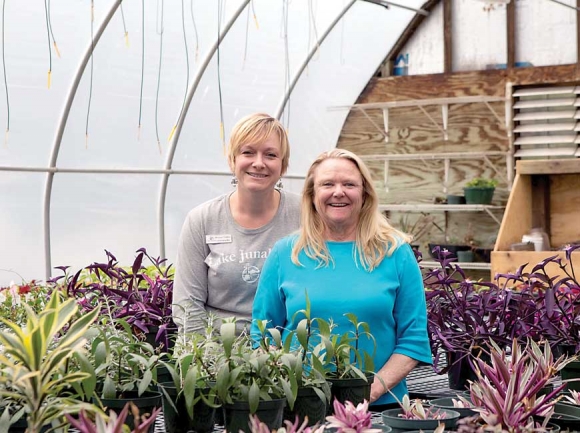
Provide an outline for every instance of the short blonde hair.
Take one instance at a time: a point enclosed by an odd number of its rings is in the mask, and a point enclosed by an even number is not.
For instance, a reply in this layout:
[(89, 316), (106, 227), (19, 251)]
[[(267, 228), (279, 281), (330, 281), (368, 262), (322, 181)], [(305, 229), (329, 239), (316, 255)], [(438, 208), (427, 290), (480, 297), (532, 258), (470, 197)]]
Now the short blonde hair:
[(373, 185), (370, 172), (364, 163), (356, 154), (344, 149), (335, 149), (323, 153), (313, 162), (308, 171), (303, 190), (301, 212), (301, 230), (292, 251), (292, 260), (295, 264), (300, 265), (298, 255), (303, 249), (307, 256), (318, 261), (320, 266), (328, 266), (332, 259), (326, 245), (324, 235), (326, 227), (324, 222), (314, 206), (316, 168), (325, 160), (344, 158), (354, 163), (361, 175), (363, 182), (363, 201), (356, 232), (356, 248), (358, 259), (366, 270), (371, 271), (379, 265), (385, 256), (390, 256), (401, 243), (410, 243), (410, 236), (392, 227), (385, 216), (381, 214), (378, 208), (379, 200)]
[(282, 165), (282, 176), (286, 172), (289, 163), (290, 153), (289, 142), (287, 134), (282, 124), (275, 118), (263, 113), (255, 113), (244, 117), (237, 122), (231, 131), (228, 152), (228, 163), (232, 172), (234, 169), (235, 159), (238, 154), (241, 147), (249, 143), (260, 144), (267, 140), (273, 133), (277, 134), (280, 142)]

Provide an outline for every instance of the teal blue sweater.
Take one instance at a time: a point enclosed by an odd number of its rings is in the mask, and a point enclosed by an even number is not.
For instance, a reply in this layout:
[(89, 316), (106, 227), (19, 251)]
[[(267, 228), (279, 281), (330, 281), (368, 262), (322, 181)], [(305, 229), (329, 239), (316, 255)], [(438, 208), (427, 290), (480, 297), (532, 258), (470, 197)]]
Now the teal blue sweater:
[[(296, 266), (291, 260), (292, 243), (297, 239), (295, 234), (282, 239), (276, 243), (264, 265), (253, 306), (252, 318), (269, 321), (268, 327), (277, 327), (283, 330), (283, 337), (293, 330), (303, 317), (298, 317), (292, 322), (294, 313), (305, 308), (305, 295), (307, 291), (311, 304), (311, 316), (334, 321), (338, 326), (334, 332), (340, 334), (354, 329), (343, 313), (354, 313), (360, 321), (367, 322), (376, 341), (376, 352), (374, 357), (375, 371), (379, 370), (389, 359), (393, 353), (401, 354), (425, 363), (432, 362), (427, 330), (427, 316), (424, 290), (421, 273), (409, 244), (400, 245), (390, 257), (385, 257), (378, 267), (371, 272), (366, 271), (355, 258), (355, 242), (326, 242), (334, 263), (326, 267), (317, 267), (318, 263), (301, 252), (298, 259), (303, 266)], [(391, 390), (400, 401), (407, 390), (405, 379)], [(371, 339), (364, 338), (359, 345), (371, 355), (374, 347)], [(394, 398), (388, 392), (373, 404), (384, 404), (394, 402)], [(254, 319), (251, 332), (255, 335), (258, 331)]]

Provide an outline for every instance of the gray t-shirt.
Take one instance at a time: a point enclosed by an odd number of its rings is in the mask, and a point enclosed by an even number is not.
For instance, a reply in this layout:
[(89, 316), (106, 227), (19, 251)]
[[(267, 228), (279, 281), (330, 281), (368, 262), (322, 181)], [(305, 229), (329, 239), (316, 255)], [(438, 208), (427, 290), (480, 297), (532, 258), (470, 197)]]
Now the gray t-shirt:
[(234, 316), (239, 319), (239, 324), (244, 325), (251, 321), (252, 305), (262, 267), (272, 247), (277, 240), (297, 230), (300, 223), (300, 196), (280, 190), (281, 198), (277, 213), (269, 223), (257, 229), (246, 229), (237, 224), (233, 218), (229, 205), (229, 193), (200, 205), (188, 213), (179, 238), (173, 294), (173, 317), (177, 325), (186, 332), (199, 331), (205, 326), (206, 312), (212, 312), (222, 318)]

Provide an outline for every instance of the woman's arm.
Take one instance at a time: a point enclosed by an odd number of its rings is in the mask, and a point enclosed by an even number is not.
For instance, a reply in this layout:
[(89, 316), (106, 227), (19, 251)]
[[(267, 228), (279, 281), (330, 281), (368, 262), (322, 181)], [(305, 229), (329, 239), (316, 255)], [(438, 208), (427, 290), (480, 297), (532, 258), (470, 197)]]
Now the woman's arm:
[(384, 365), (376, 374), (373, 382), (371, 386), (371, 390), (370, 403), (374, 402), (389, 390), (395, 386), (408, 375), (411, 370), (418, 364), (418, 361), (405, 355), (398, 354), (394, 353)]
[(203, 232), (200, 212), (191, 211), (186, 218), (179, 238), (173, 292), (173, 319), (180, 329), (186, 333), (199, 332), (204, 328), (207, 317), (205, 306), (208, 295), (208, 281), (207, 274), (208, 270), (205, 261), (207, 254), (205, 246), (205, 236)]

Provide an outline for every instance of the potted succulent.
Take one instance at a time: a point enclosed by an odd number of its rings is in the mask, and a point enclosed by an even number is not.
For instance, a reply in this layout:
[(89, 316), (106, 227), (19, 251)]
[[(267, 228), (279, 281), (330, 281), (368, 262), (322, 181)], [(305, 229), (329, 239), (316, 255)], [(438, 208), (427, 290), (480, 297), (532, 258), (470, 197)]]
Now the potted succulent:
[(73, 414), (83, 410), (92, 412), (96, 410), (93, 406), (80, 400), (74, 391), (74, 386), (83, 380), (90, 380), (90, 373), (73, 371), (67, 368), (68, 363), (76, 356), (82, 356), (87, 340), (91, 336), (90, 326), (95, 321), (98, 311), (79, 316), (75, 300), (63, 298), (60, 292), (54, 291), (44, 308), (38, 315), (26, 305), (26, 322), (23, 327), (0, 316), (0, 320), (7, 329), (0, 331), (0, 343), (2, 347), (0, 354), (0, 393), (3, 403), (8, 403), (1, 420), (11, 424), (21, 416), (25, 417), (27, 424), (27, 431), (31, 433), (40, 432), (42, 427), (52, 423), (62, 425), (65, 414)]
[(495, 189), (498, 183), (496, 179), (490, 179), (478, 177), (469, 181), (465, 184), (464, 191), (465, 199), (467, 204), (491, 204)]
[[(287, 402), (292, 407), (296, 398), (297, 390), (297, 380), (295, 376), (296, 364), (301, 361), (297, 356), (282, 349), (261, 343), (256, 348), (254, 341), (246, 334), (236, 335), (236, 324), (234, 320), (222, 323), (219, 329), (220, 352), (213, 366), (216, 378), (215, 391), (223, 406), (226, 430), (230, 432), (249, 431), (249, 415), (254, 413), (271, 428), (278, 428), (282, 425), (284, 408)], [(270, 341), (264, 331), (261, 340)]]
[(408, 395), (405, 395), (402, 402), (399, 402), (401, 408), (392, 409), (388, 409), (382, 412), (382, 419), (384, 424), (400, 431), (410, 431), (430, 429), (435, 429), (442, 425), (446, 428), (451, 429), (455, 427), (460, 415), (457, 411), (429, 406), (425, 408), (420, 399), (411, 400)]
[[(546, 427), (554, 411), (558, 393), (565, 388), (566, 384), (555, 385), (556, 375), (570, 360), (563, 356), (554, 361), (548, 341), (541, 346), (529, 338), (525, 346), (514, 339), (510, 348), (500, 348), (495, 342), (490, 341), (491, 352), (490, 356), (492, 362), (488, 364), (479, 359), (475, 360), (477, 380), (471, 383), (470, 388), (471, 400), (486, 425), (492, 428), (514, 431), (524, 428)], [(539, 392), (548, 385), (552, 385), (553, 389), (544, 395)], [(542, 423), (535, 421), (533, 417), (541, 417)]]
[[(166, 259), (153, 258), (146, 252), (145, 248), (141, 248), (129, 270), (121, 267), (112, 253), (105, 251), (108, 259), (106, 263), (94, 263), (78, 271), (73, 275), (68, 274), (68, 267), (59, 267), (65, 274), (51, 280), (51, 284), (64, 286), (69, 296), (77, 299), (83, 312), (87, 312), (99, 307), (103, 316), (112, 315), (114, 319), (125, 319), (139, 337), (155, 346), (161, 346), (162, 350), (169, 351), (176, 328), (172, 320), (173, 275), (171, 265), (165, 266)], [(152, 264), (148, 267), (142, 266), (145, 258)]]

